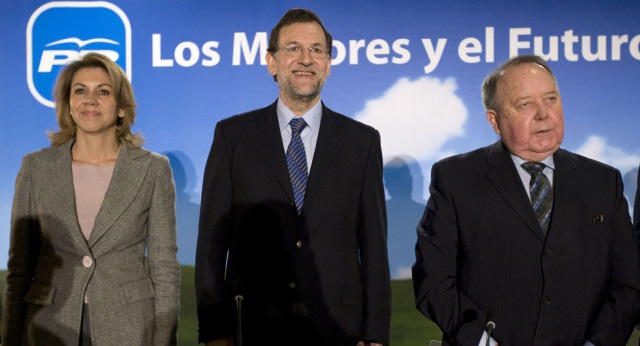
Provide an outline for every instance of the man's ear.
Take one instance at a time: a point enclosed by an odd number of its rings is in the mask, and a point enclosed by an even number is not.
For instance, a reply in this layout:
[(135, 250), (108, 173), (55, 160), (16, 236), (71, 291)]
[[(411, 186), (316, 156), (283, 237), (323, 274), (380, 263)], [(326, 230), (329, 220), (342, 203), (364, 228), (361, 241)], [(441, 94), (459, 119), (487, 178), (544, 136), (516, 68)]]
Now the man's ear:
[(266, 56), (265, 56), (269, 73), (273, 76), (277, 73), (276, 70), (276, 64), (275, 59), (271, 53), (272, 52), (266, 52)]
[(486, 116), (488, 121), (496, 134), (500, 135), (499, 122), (498, 115), (496, 111), (492, 109), (490, 109), (486, 111)]

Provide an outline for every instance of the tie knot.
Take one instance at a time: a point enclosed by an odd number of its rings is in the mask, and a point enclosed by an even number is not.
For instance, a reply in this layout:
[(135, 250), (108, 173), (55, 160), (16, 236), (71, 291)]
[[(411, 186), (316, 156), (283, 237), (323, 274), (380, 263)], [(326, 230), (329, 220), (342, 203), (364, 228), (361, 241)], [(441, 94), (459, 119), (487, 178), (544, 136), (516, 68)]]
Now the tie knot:
[(527, 162), (526, 162), (521, 165), (530, 175), (535, 176), (542, 172), (546, 166), (546, 165), (540, 162), (531, 161)]
[(295, 135), (300, 134), (304, 128), (307, 124), (303, 118), (299, 117), (296, 117), (291, 120), (289, 124), (290, 124), (292, 130), (292, 134)]

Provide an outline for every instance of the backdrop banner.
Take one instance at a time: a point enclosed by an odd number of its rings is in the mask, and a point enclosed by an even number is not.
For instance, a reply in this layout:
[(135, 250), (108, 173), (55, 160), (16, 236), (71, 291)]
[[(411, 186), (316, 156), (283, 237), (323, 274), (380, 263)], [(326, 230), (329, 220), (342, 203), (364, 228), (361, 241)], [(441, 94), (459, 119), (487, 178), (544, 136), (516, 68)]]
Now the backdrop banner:
[(420, 0), (380, 1), (176, 1), (65, 1), (7, 0), (0, 3), (0, 65), (0, 165), (0, 269), (7, 269), (11, 209), (16, 175), (25, 154), (50, 145), (45, 132), (57, 129), (52, 97), (53, 84), (62, 66), (86, 52), (99, 51), (119, 63), (132, 81), (138, 105), (135, 129), (146, 137), (146, 148), (169, 156), (174, 173), (177, 191), (179, 261), (186, 266), (194, 264), (202, 177), (216, 122), (231, 115), (266, 106), (275, 100), (279, 90), (266, 68), (265, 54), (270, 30), (290, 7), (304, 7), (316, 12), (334, 38), (332, 70), (321, 97), (328, 107), (379, 129), (382, 139), (389, 226), (389, 251), (392, 277), (408, 279), (414, 258), (415, 230), (427, 200), (431, 165), (439, 159), (493, 143), (498, 138), (489, 125), (481, 102), (480, 86), (485, 76), (502, 62), (515, 55), (538, 54), (548, 60), (557, 77), (563, 100), (566, 128), (563, 147), (616, 167), (623, 173), (626, 197), (632, 205), (640, 156), (640, 99), (638, 92), (640, 85), (640, 2), (568, 1), (426, 1)]

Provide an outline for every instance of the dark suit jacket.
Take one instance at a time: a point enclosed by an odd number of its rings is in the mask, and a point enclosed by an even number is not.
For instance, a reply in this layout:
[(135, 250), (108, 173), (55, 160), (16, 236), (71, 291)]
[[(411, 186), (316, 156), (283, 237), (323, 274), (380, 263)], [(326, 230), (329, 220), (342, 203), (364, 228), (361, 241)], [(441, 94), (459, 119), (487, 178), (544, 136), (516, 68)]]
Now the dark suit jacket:
[(89, 239), (85, 240), (78, 223), (73, 183), (71, 150), (73, 139), (65, 143), (26, 155), (17, 178), (12, 214), (11, 239), (3, 321), (2, 345), (78, 345), (84, 296), (88, 296), (93, 345), (176, 345), (179, 307), (180, 266), (176, 258), (175, 211), (175, 190), (168, 159), (143, 149), (132, 149), (123, 143), (107, 190)]
[(386, 243), (386, 219), (379, 134), (376, 130), (323, 107), (322, 119), (301, 215), (297, 214), (274, 103), (268, 107), (226, 119), (217, 124), (212, 147), (205, 170), (197, 251), (195, 279), (201, 342), (219, 337), (235, 335), (234, 318), (235, 314), (234, 295), (244, 295), (243, 310), (245, 335), (254, 334), (264, 320), (285, 310), (299, 302), (303, 304), (310, 318), (322, 334), (339, 343), (365, 340), (388, 344), (390, 320), (390, 283)]
[(561, 149), (554, 154), (554, 207), (549, 231), (546, 239), (541, 231), (524, 187), (507, 149), (499, 141), (491, 146), (440, 161), (433, 166), (429, 201), (419, 225), (413, 279), (418, 309), (442, 328), (444, 345), (478, 345), (490, 313), (497, 326), (493, 335), (501, 346), (518, 345), (582, 345), (586, 339), (598, 345), (625, 345), (638, 316), (640, 305), (640, 273), (637, 243), (634, 238), (619, 171), (608, 166)]

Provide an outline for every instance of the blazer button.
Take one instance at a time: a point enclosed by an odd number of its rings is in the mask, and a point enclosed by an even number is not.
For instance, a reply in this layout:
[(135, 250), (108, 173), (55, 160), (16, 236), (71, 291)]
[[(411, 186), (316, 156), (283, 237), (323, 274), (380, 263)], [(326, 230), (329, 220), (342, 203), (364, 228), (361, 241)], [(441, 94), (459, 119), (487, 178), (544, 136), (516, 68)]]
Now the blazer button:
[(296, 243), (296, 247), (298, 248), (301, 248), (302, 247), (302, 243), (303, 242), (299, 241)]
[(543, 299), (543, 301), (545, 304), (549, 304), (551, 303), (551, 299), (547, 296), (546, 295)]
[(294, 282), (290, 282), (292, 283), (289, 283), (289, 287), (293, 289), (294, 287), (295, 289), (296, 285)]
[(93, 263), (92, 259), (88, 256), (84, 256), (82, 260), (83, 266), (87, 268), (91, 267)]
[(554, 254), (554, 250), (549, 248), (548, 247), (545, 251), (547, 255), (550, 255)]

